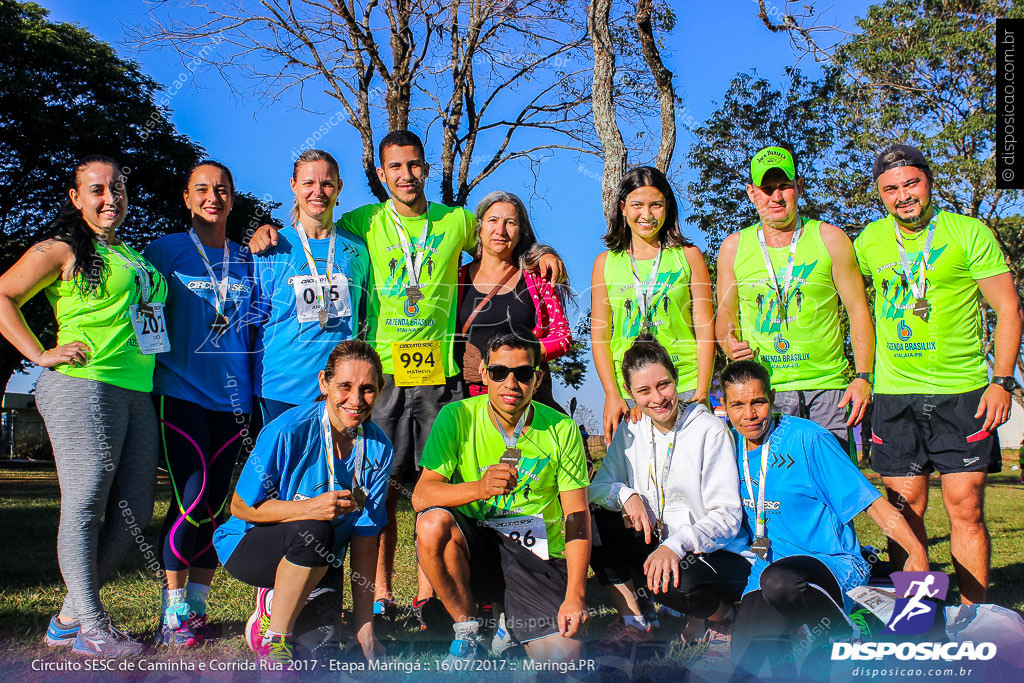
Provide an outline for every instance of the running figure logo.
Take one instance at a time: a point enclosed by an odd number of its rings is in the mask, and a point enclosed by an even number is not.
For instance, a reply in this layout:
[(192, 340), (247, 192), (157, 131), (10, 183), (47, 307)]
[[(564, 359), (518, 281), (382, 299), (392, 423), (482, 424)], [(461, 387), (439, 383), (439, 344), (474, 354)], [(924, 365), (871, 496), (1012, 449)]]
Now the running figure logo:
[(949, 576), (943, 572), (901, 572), (893, 572), (891, 576), (898, 597), (893, 612), (893, 616), (882, 633), (907, 634), (924, 634), (932, 627), (937, 607), (935, 600), (944, 600), (948, 589)]

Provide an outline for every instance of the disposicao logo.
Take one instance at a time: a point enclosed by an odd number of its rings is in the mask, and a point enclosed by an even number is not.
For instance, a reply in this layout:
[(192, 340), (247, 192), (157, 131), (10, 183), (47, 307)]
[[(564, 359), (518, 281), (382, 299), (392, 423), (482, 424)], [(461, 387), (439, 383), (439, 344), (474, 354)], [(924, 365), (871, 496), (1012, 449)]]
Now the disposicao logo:
[(943, 572), (907, 572), (899, 571), (891, 574), (897, 598), (892, 617), (882, 633), (902, 634), (907, 635), (925, 633), (932, 627), (938, 604), (932, 600), (944, 600), (948, 589), (949, 577)]

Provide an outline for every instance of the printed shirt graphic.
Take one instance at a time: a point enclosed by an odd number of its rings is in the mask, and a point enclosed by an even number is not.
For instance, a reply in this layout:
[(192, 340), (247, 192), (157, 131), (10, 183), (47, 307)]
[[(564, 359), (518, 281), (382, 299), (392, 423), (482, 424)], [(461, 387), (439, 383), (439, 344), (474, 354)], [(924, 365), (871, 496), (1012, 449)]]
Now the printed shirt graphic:
[[(993, 231), (977, 220), (941, 210), (933, 220), (936, 226), (927, 265), (925, 295), (931, 307), (928, 323), (913, 313), (916, 300), (904, 275), (890, 216), (868, 224), (854, 243), (861, 272), (872, 279), (875, 291), (874, 306), (876, 336), (875, 391), (882, 394), (950, 394), (963, 393), (986, 386), (988, 379), (981, 338), (982, 322), (978, 304), (977, 280), (1009, 272)], [(903, 234), (904, 246), (916, 281), (918, 276), (927, 229), (913, 235)]]
[(56, 281), (43, 290), (54, 311), (58, 325), (57, 346), (79, 341), (89, 346), (88, 362), (82, 367), (65, 363), (55, 366), (54, 370), (68, 376), (88, 379), (135, 391), (151, 392), (153, 388), (154, 354), (141, 354), (130, 319), (129, 307), (140, 302), (141, 290), (136, 271), (126, 263), (123, 257), (110, 253), (114, 251), (146, 266), (149, 279), (149, 300), (165, 304), (168, 293), (167, 282), (157, 269), (140, 254), (126, 244), (108, 247), (94, 240), (97, 253), (104, 262), (104, 279), (101, 287), (83, 295), (79, 285), (80, 279)]
[[(299, 322), (295, 279), (310, 275), (309, 266), (295, 227), (291, 226), (278, 233), (278, 244), (254, 257), (256, 281), (256, 303), (259, 319), (255, 348), (253, 379), (255, 395), (296, 405), (311, 402), (318, 396), (317, 373), (325, 367), (328, 355), (339, 342), (354, 338), (364, 323), (372, 327), (373, 321), (365, 312), (367, 293), (371, 288), (368, 252), (363, 240), (344, 231), (337, 231), (333, 277), (335, 281), (345, 280), (350, 301), (349, 314), (330, 317), (325, 329), (321, 329), (318, 320)], [(310, 239), (309, 244), (320, 276), (325, 277), (330, 238)]]
[[(236, 410), (246, 413), (251, 412), (251, 384), (250, 325), (254, 323), (251, 301), (253, 282), (252, 260), (248, 250), (229, 241), (229, 278), (224, 313), (230, 322), (227, 332), (219, 336), (210, 330), (216, 314), (216, 291), (198, 251), (187, 233), (176, 233), (159, 238), (148, 246), (144, 254), (168, 280), (169, 290), (165, 311), (167, 327), (172, 344), (170, 352), (158, 354), (154, 380), (154, 393), (193, 402), (208, 410), (230, 412)], [(222, 276), (223, 249), (203, 247), (219, 283)]]
[[(695, 390), (697, 386), (697, 347), (693, 325), (690, 283), (691, 272), (682, 247), (663, 250), (659, 267), (657, 281), (651, 296), (651, 331), (669, 353), (673, 363), (680, 370), (677, 387), (680, 392)], [(610, 345), (616, 382), (623, 397), (628, 398), (621, 371), (622, 357), (642, 330), (643, 321), (637, 300), (640, 294), (633, 277), (630, 255), (627, 251), (613, 252), (609, 251), (606, 258), (604, 275), (611, 310), (613, 330)], [(637, 261), (638, 275), (642, 282), (647, 282), (654, 264), (654, 259)]]
[[(559, 497), (560, 492), (588, 487), (585, 456), (579, 429), (572, 419), (544, 405), (534, 402), (532, 423), (519, 439), (517, 446), (522, 452), (518, 470), (518, 485), (512, 494), (459, 506), (458, 510), (471, 518), (480, 520), (542, 514), (548, 538), (548, 549), (551, 557), (563, 557), (565, 544), (563, 515)], [(489, 466), (497, 464), (506, 446), (490, 416), (487, 394), (448, 404), (442, 408), (431, 429), (419, 464), (448, 478), (451, 483), (478, 481)]]
[[(831, 433), (811, 421), (783, 415), (769, 439), (768, 483), (765, 493), (766, 523), (765, 532), (772, 545), (765, 561), (756, 558), (744, 593), (758, 589), (761, 572), (772, 562), (793, 555), (809, 555), (823, 562), (837, 579), (849, 607), (853, 605), (845, 596), (846, 591), (865, 582), (869, 574), (869, 566), (860, 554), (860, 546), (852, 519), (881, 496), (839, 447)], [(739, 436), (734, 430), (740, 494), (744, 512), (743, 523), (751, 538), (755, 537), (756, 505), (761, 483), (759, 479), (763, 447), (747, 452), (753, 487), (753, 500), (747, 491)]]
[[(820, 221), (806, 219), (794, 258), (793, 278), (784, 307), (785, 318), (780, 310), (777, 293), (771, 284), (757, 236), (758, 223), (741, 230), (733, 269), (737, 285), (741, 338), (758, 350), (758, 359), (770, 369), (773, 388), (780, 391), (842, 388), (846, 386), (845, 372), (848, 366), (844, 357), (839, 315), (839, 297), (833, 281), (831, 258), (821, 238)], [(788, 245), (768, 248), (779, 286), (784, 292), (785, 274), (789, 251)]]
[[(472, 249), (476, 242), (475, 215), (464, 209), (429, 202), (427, 214), (432, 222), (419, 277), (420, 288), (424, 298), (408, 311), (405, 289), (409, 281), (404, 253), (387, 202), (365, 206), (343, 215), (336, 225), (364, 239), (368, 247), (373, 270), (374, 292), (371, 303), (376, 319), (376, 327), (371, 340), (382, 361), (384, 373), (393, 374), (392, 343), (400, 341), (440, 341), (445, 377), (455, 376), (459, 371), (453, 359), (452, 344), (456, 315), (458, 270), (462, 251)], [(401, 217), (410, 242), (418, 252), (425, 216), (413, 218)]]
[[(321, 419), (325, 405), (322, 400), (293, 408), (263, 428), (238, 480), (235, 491), (250, 507), (266, 499), (295, 501), (313, 498), (330, 490)], [(333, 552), (341, 558), (351, 535), (375, 536), (386, 523), (385, 501), (393, 457), (392, 445), (381, 429), (372, 421), (363, 424), (366, 447), (361, 483), (368, 493), (363, 511), (346, 514), (332, 521), (335, 529)], [(216, 530), (214, 536), (215, 549), (222, 563), (226, 562), (244, 534), (253, 524), (232, 516)], [(351, 490), (355, 457), (352, 453), (342, 461), (335, 460), (335, 490)]]

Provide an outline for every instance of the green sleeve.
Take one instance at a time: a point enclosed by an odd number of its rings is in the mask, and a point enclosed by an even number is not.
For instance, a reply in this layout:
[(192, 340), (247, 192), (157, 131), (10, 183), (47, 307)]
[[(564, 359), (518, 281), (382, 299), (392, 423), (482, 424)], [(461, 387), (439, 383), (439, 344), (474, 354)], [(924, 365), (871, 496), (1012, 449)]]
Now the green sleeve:
[(449, 404), (441, 409), (431, 428), (420, 459), (420, 466), (437, 472), (450, 480), (456, 469), (460, 453), (460, 446), (465, 440), (459, 432), (459, 406), (455, 404)]
[(359, 237), (365, 241), (369, 230), (372, 217), (372, 213), (364, 210), (366, 207), (361, 208), (350, 211), (342, 215), (335, 224), (336, 227), (347, 231)]
[(464, 242), (463, 250), (467, 252), (471, 252), (476, 248), (477, 238), (476, 219), (475, 214), (467, 210), (463, 209), (466, 226), (465, 230), (466, 234)]
[(872, 273), (869, 265), (866, 260), (865, 247), (864, 249), (865, 237), (867, 230), (865, 230), (857, 238), (854, 242), (854, 248), (859, 268), (863, 276), (868, 277), (872, 277)]
[(970, 218), (968, 231), (965, 236), (964, 251), (967, 258), (969, 272), (974, 281), (1002, 274), (1009, 271), (999, 244), (992, 230), (980, 221)]
[(570, 419), (561, 420), (558, 426), (560, 447), (559, 451), (559, 465), (557, 475), (557, 485), (560, 492), (586, 488), (589, 484), (585, 454), (581, 434), (575, 422)]

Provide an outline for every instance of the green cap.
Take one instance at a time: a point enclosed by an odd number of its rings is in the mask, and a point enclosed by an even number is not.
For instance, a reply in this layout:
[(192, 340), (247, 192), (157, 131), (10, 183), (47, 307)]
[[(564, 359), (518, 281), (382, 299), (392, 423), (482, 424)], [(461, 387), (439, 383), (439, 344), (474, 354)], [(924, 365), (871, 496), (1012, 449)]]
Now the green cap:
[(760, 186), (764, 176), (770, 169), (777, 168), (782, 170), (790, 180), (795, 180), (795, 162), (791, 153), (780, 147), (766, 147), (755, 154), (751, 161), (751, 179), (754, 185)]

